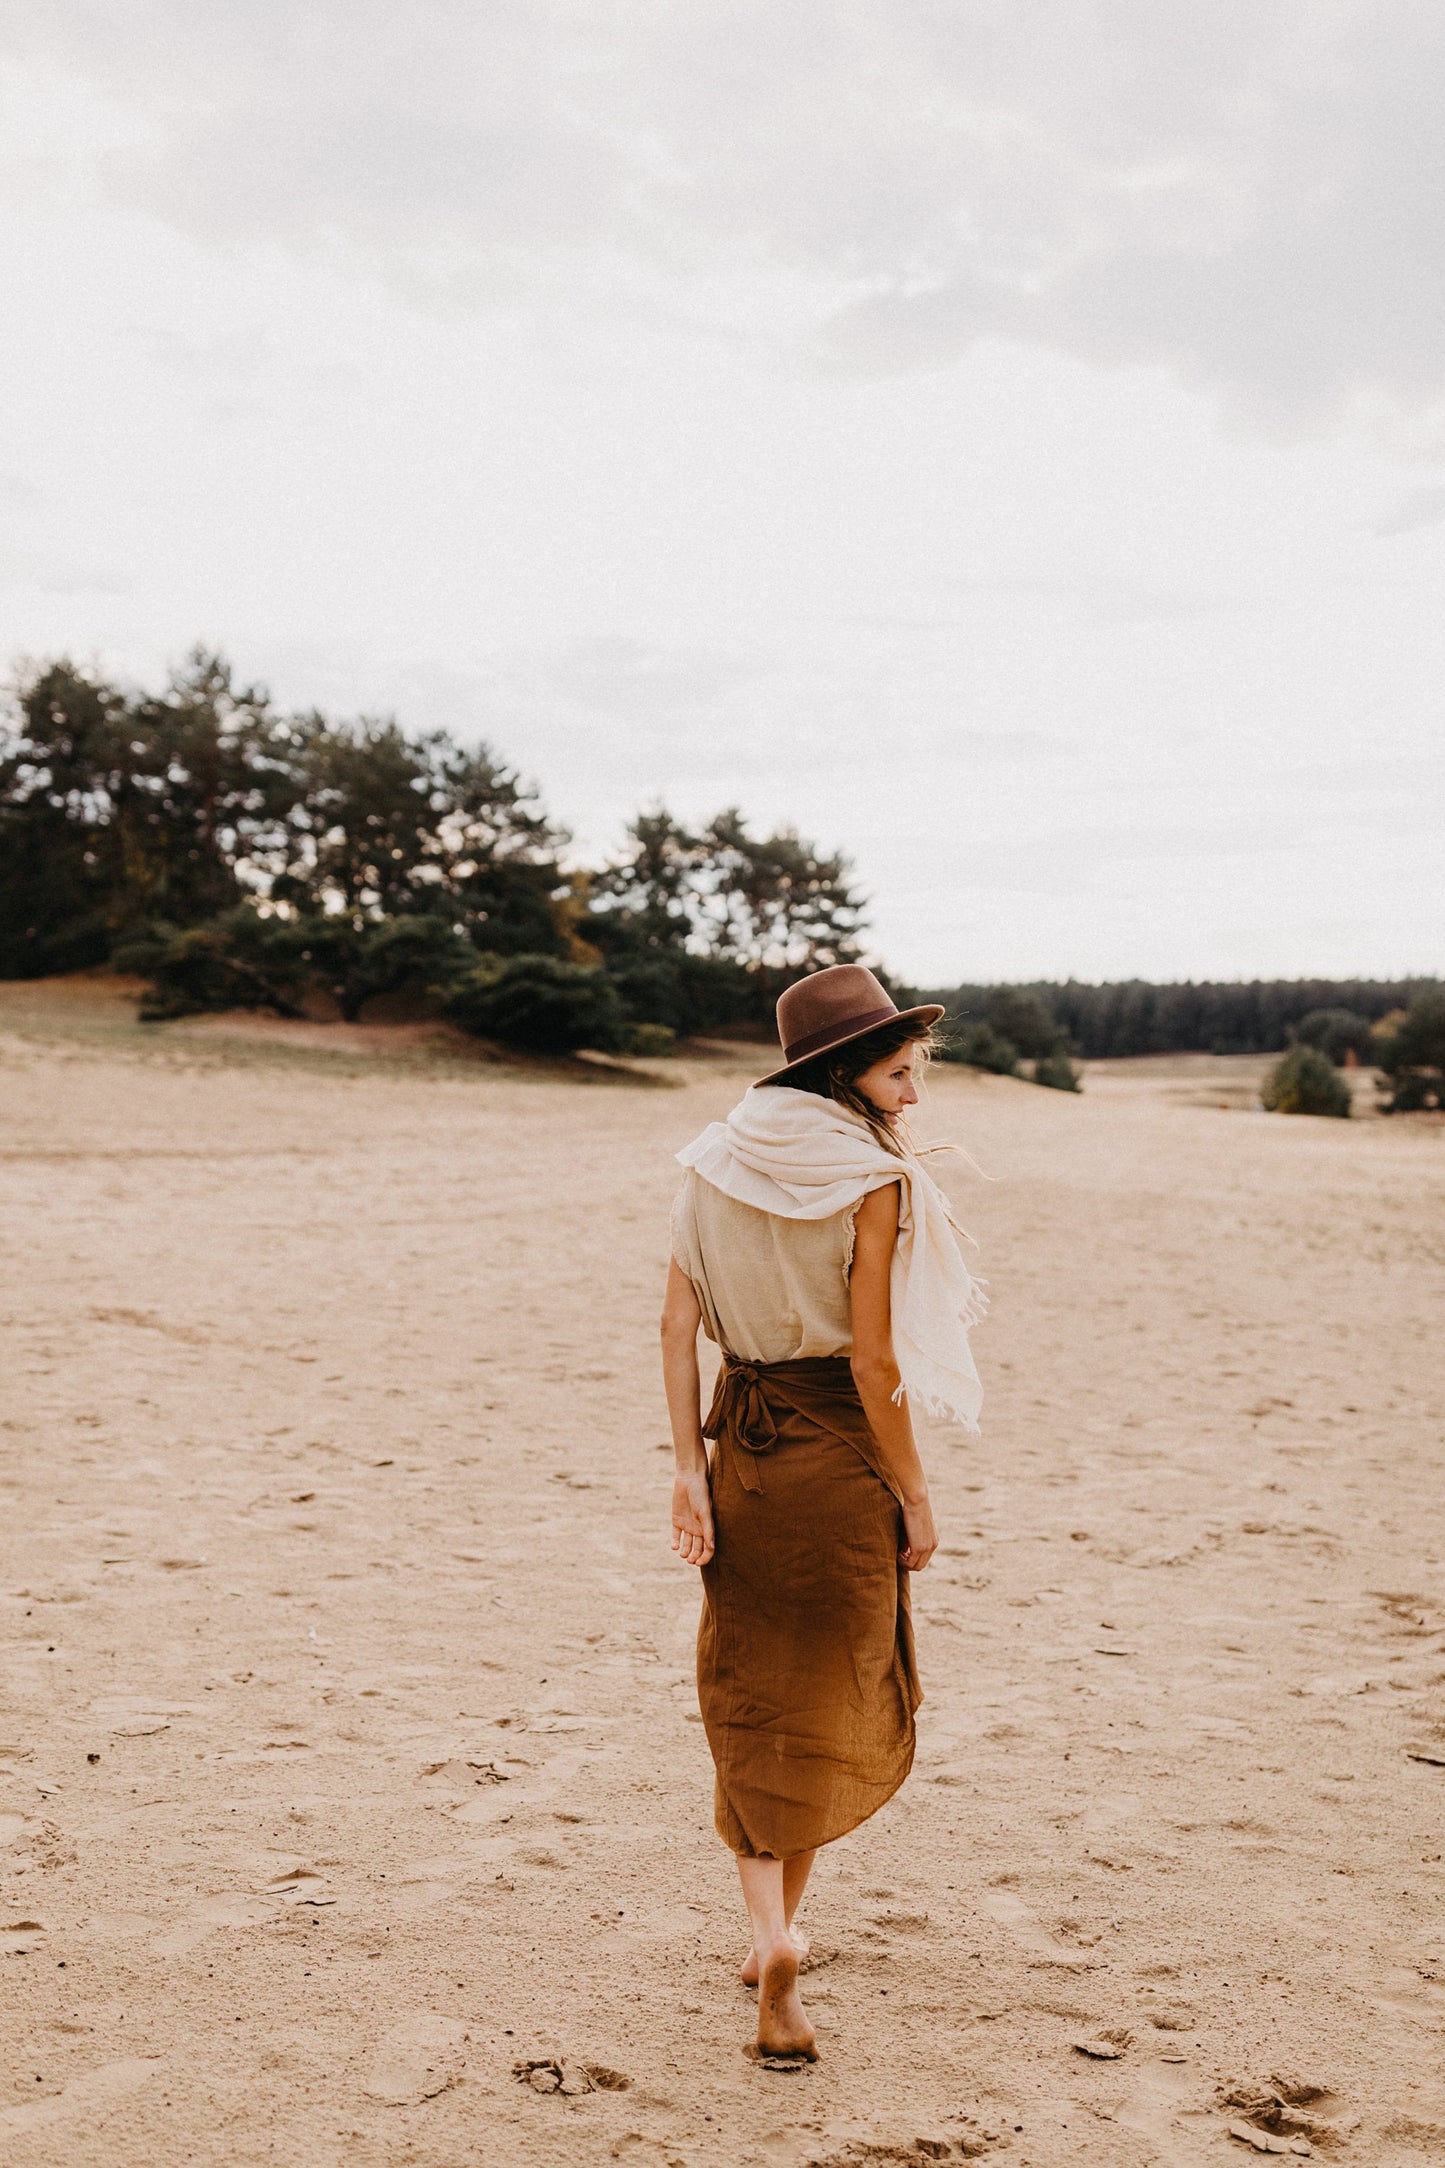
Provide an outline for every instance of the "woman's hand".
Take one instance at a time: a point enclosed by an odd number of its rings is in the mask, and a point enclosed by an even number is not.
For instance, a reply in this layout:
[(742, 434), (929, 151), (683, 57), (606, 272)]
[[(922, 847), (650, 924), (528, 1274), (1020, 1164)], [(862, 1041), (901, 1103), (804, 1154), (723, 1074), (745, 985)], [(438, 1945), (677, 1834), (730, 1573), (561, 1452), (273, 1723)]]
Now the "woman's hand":
[(695, 1289), (675, 1257), (671, 1259), (661, 1325), (664, 1379), (673, 1433), (676, 1468), (673, 1496), (671, 1546), (685, 1564), (705, 1566), (714, 1554), (714, 1532), (706, 1450), (702, 1430), (697, 1338), (703, 1315)]
[(676, 1475), (673, 1492), (671, 1545), (683, 1563), (704, 1567), (715, 1554), (714, 1527), (707, 1473), (703, 1470), (692, 1475)]
[(918, 1502), (903, 1504), (904, 1544), (898, 1554), (899, 1562), (907, 1571), (918, 1572), (927, 1566), (938, 1545), (938, 1537), (929, 1497), (926, 1492)]

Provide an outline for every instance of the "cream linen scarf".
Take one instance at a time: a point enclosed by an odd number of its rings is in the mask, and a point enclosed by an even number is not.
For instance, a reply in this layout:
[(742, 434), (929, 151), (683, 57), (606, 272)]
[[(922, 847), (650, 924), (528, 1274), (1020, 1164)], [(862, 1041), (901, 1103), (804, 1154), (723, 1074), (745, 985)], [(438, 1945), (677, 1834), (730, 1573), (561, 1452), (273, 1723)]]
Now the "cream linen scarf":
[(904, 1392), (934, 1414), (949, 1414), (976, 1434), (983, 1392), (969, 1347), (968, 1328), (982, 1317), (987, 1302), (960, 1254), (954, 1221), (942, 1192), (916, 1157), (897, 1157), (877, 1143), (862, 1120), (820, 1095), (783, 1086), (751, 1086), (725, 1123), (713, 1123), (676, 1156), (680, 1163), (737, 1201), (787, 1219), (820, 1220), (855, 1207), (867, 1193), (893, 1180), (900, 1183), (899, 1235), (891, 1272), (891, 1330)]

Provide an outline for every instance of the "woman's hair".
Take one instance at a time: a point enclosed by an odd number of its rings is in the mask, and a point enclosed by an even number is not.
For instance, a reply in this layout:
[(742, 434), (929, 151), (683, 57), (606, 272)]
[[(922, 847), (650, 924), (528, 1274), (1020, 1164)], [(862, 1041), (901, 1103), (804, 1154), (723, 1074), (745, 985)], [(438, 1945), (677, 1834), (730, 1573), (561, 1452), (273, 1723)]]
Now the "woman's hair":
[(891, 1125), (858, 1087), (857, 1079), (876, 1063), (887, 1060), (911, 1042), (919, 1047), (927, 1061), (934, 1045), (931, 1026), (920, 1026), (916, 1019), (900, 1019), (876, 1029), (833, 1050), (815, 1056), (776, 1080), (779, 1084), (830, 1099), (864, 1121), (878, 1143), (901, 1158), (908, 1143), (906, 1128)]

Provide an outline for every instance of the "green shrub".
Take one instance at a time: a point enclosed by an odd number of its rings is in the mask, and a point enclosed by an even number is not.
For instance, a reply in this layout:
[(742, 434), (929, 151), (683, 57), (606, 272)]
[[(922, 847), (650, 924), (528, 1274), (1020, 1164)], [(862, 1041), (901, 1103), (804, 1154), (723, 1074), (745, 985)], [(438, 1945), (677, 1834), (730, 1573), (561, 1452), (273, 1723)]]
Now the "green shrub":
[(1372, 1055), (1374, 1043), (1370, 1021), (1352, 1010), (1337, 1007), (1312, 1010), (1300, 1019), (1293, 1032), (1294, 1042), (1320, 1050), (1333, 1064), (1340, 1065), (1351, 1050), (1359, 1059), (1367, 1059)]
[(161, 1022), (190, 1014), (239, 1008), (272, 1010), (284, 1017), (299, 1017), (308, 969), (301, 954), (302, 944), (292, 921), (264, 918), (249, 906), (241, 906), (204, 924), (182, 930), (160, 924), (116, 951), (115, 967), (146, 977), (151, 983), (138, 1011), (142, 1022)]
[(1385, 1105), (1384, 1112), (1408, 1112), (1435, 1109), (1445, 1106), (1445, 994), (1430, 992), (1419, 996), (1399, 1019), (1393, 1031), (1380, 1042), (1377, 1058), (1394, 1089)]
[(159, 924), (116, 951), (115, 965), (151, 980), (140, 1011), (142, 1021), (158, 1022), (193, 1013), (239, 1008), (269, 1008), (286, 1017), (300, 1016), (306, 992), (316, 988), (336, 999), (344, 1019), (355, 1022), (369, 996), (445, 989), (478, 964), (477, 953), (465, 935), (444, 919), (416, 914), (360, 923), (344, 915), (264, 916), (248, 904), (188, 930)]
[[(752, 1022), (771, 1025), (774, 1003), (781, 986), (774, 974), (752, 971), (727, 958), (696, 954), (678, 949), (630, 955), (624, 950), (603, 949), (606, 965), (629, 1023), (664, 1025), (682, 1038)], [(589, 935), (599, 928), (588, 924)]]
[(312, 913), (289, 922), (288, 939), (298, 950), (309, 980), (336, 1000), (345, 1021), (358, 1021), (366, 1001), (373, 996), (444, 992), (478, 966), (478, 953), (465, 933), (444, 917), (409, 913), (392, 918), (357, 921), (348, 916)]
[(668, 1025), (652, 1023), (636, 1023), (627, 1028), (625, 1050), (630, 1055), (647, 1058), (669, 1057), (676, 1051), (676, 1034)]
[(1076, 1068), (1064, 1047), (1059, 1045), (1048, 1055), (1036, 1060), (1033, 1071), (1033, 1081), (1042, 1087), (1077, 1093), (1082, 1090), (1081, 1072)]
[(1405, 1073), (1396, 1080), (1391, 1096), (1384, 1103), (1382, 1109), (1385, 1113), (1435, 1111), (1445, 1107), (1445, 1077), (1439, 1069), (1432, 1071), (1418, 1070)]
[(536, 1052), (561, 1055), (582, 1048), (619, 1053), (626, 1043), (626, 1027), (617, 991), (604, 972), (543, 955), (521, 955), (476, 967), (454, 987), (444, 1002), (444, 1013), (467, 1032)]
[(1351, 1113), (1351, 1094), (1346, 1080), (1323, 1053), (1306, 1045), (1295, 1045), (1269, 1073), (1261, 1089), (1261, 1102), (1268, 1111), (1345, 1118)]
[(945, 1020), (938, 1032), (938, 1054), (943, 1060), (970, 1066), (995, 1074), (1014, 1075), (1018, 1072), (1018, 1051), (1012, 1042), (1000, 1036), (988, 1022), (981, 1021), (965, 1025), (957, 1018)]

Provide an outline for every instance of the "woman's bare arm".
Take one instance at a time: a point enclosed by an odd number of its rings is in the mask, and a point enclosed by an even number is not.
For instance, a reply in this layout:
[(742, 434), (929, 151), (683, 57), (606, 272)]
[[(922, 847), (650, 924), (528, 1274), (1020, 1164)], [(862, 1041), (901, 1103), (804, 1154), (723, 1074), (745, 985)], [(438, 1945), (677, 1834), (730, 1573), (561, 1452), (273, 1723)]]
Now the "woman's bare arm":
[(701, 1424), (701, 1390), (697, 1348), (701, 1311), (695, 1290), (674, 1257), (670, 1262), (661, 1325), (663, 1376), (674, 1442), (675, 1472), (672, 1509), (672, 1546), (684, 1563), (705, 1566), (714, 1554), (714, 1530), (708, 1478), (708, 1464)]
[(938, 1542), (924, 1470), (918, 1452), (907, 1405), (892, 1399), (900, 1383), (891, 1330), (890, 1273), (898, 1235), (900, 1199), (899, 1183), (892, 1182), (866, 1195), (856, 1215), (850, 1286), (853, 1338), (851, 1367), (859, 1395), (885, 1464), (902, 1496), (905, 1540), (898, 1558), (908, 1570), (919, 1571), (928, 1564)]

